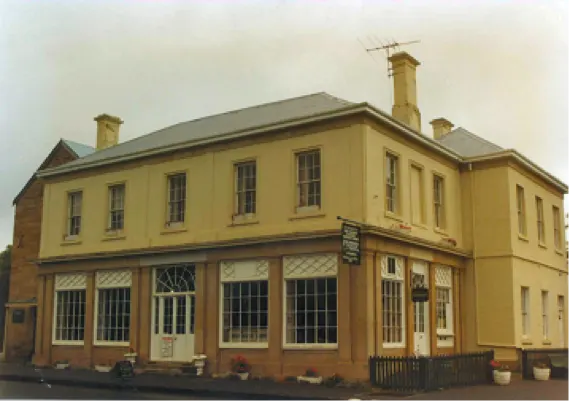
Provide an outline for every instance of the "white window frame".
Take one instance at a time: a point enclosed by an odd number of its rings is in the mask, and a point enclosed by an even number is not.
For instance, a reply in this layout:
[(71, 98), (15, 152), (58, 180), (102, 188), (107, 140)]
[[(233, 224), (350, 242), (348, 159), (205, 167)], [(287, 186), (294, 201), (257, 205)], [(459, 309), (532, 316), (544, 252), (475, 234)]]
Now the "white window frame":
[[(87, 289), (86, 275), (83, 273), (78, 273), (76, 274), (56, 274), (54, 279), (54, 298), (52, 320), (52, 345), (83, 345), (85, 337), (85, 330), (87, 315), (87, 294), (86, 287)], [(59, 304), (58, 292), (67, 292), (69, 291), (75, 291), (84, 292), (84, 303), (83, 336), (84, 340), (58, 340), (56, 336), (58, 332), (57, 323), (57, 315)]]
[(386, 183), (385, 188), (386, 193), (385, 196), (385, 208), (388, 213), (398, 214), (399, 208), (398, 201), (399, 203), (398, 190), (398, 175), (399, 157), (391, 152), (386, 152), (385, 159), (385, 167), (386, 171), (385, 178)]
[(521, 321), (522, 339), (529, 339), (530, 337), (531, 326), (530, 319), (530, 288), (526, 286), (521, 286)]
[[(295, 153), (296, 175), (296, 208), (298, 212), (318, 210), (322, 208), (322, 156), (320, 149), (312, 149)], [(318, 175), (313, 172), (310, 179), (307, 173), (303, 179), (301, 176), (301, 160), (302, 158), (310, 159), (313, 163), (310, 167), (306, 164), (305, 171), (313, 170), (318, 171)], [(318, 197), (318, 202), (310, 202), (310, 188), (313, 184), (317, 189), (314, 194), (314, 198)], [(314, 155), (317, 155), (319, 160), (318, 164), (315, 163)]]
[[(406, 346), (406, 326), (407, 328), (406, 315), (407, 306), (406, 299), (406, 292), (404, 280), (404, 261), (402, 257), (388, 255), (381, 256), (381, 284), (382, 292), (381, 296), (382, 300), (382, 339), (384, 348), (401, 348)], [(386, 327), (386, 317), (387, 317), (384, 300), (384, 295), (383, 291), (384, 283), (397, 284), (400, 288), (400, 306), (401, 310), (400, 314), (401, 320), (400, 324), (401, 338), (401, 342), (387, 342), (384, 336), (384, 333), (391, 330), (391, 327)]]
[[(186, 172), (178, 172), (167, 175), (167, 202), (166, 221), (167, 227), (174, 227), (184, 225), (186, 218), (186, 204), (187, 180), (187, 176)], [(184, 179), (179, 182), (180, 187), (173, 187), (174, 179)], [(172, 211), (175, 205), (180, 204), (180, 208), (175, 213)], [(173, 192), (180, 196), (177, 198), (172, 198)], [(171, 220), (171, 219), (177, 215), (177, 220)], [(178, 188), (178, 192), (176, 192), (176, 188)]]
[(93, 344), (99, 346), (130, 346), (130, 339), (126, 341), (113, 341), (99, 340), (98, 337), (99, 305), (100, 291), (120, 289), (130, 289), (129, 295), (130, 311), (128, 324), (129, 332), (129, 337), (132, 335), (130, 326), (131, 316), (134, 313), (132, 309), (132, 275), (131, 271), (125, 270), (120, 271), (100, 271), (96, 272), (95, 285), (94, 323), (93, 328)]
[[(308, 255), (285, 256), (283, 259), (283, 325), (282, 333), (283, 338), (283, 349), (337, 349), (338, 345), (339, 327), (338, 323), (339, 319), (339, 292), (338, 269), (338, 254), (310, 254)], [(336, 281), (336, 320), (337, 342), (333, 343), (287, 343), (287, 280), (318, 279), (327, 279), (333, 277)]]
[[(108, 216), (108, 221), (107, 232), (123, 232), (125, 225), (125, 201), (126, 187), (124, 183), (116, 184), (108, 186), (108, 203), (109, 207)], [(121, 224), (120, 227), (113, 227), (113, 217), (114, 213), (121, 216), (120, 220)]]
[(435, 227), (439, 229), (445, 229), (446, 225), (445, 212), (445, 188), (444, 179), (441, 175), (434, 174), (433, 179), (433, 187), (434, 215), (434, 219)]
[[(79, 190), (78, 191), (68, 192), (68, 210), (66, 234), (66, 238), (75, 238), (81, 235), (82, 225), (82, 213), (83, 195), (83, 191)], [(73, 224), (74, 220), (78, 218), (78, 224), (76, 225)], [(73, 233), (73, 228), (77, 227), (77, 233)]]
[[(270, 296), (269, 265), (269, 260), (247, 260), (243, 261), (222, 261), (220, 264), (220, 282), (219, 337), (219, 348), (225, 348), (263, 349), (268, 348), (269, 343), (270, 329)], [(224, 315), (225, 311), (224, 304), (224, 285), (229, 284), (236, 284), (251, 283), (254, 282), (266, 282), (267, 286), (267, 327), (263, 329), (261, 325), (255, 327), (249, 326), (250, 330), (262, 331), (264, 329), (266, 333), (266, 342), (252, 342), (240, 340), (240, 342), (224, 341)]]
[(545, 341), (549, 340), (549, 316), (548, 312), (549, 306), (549, 292), (545, 290), (542, 290), (541, 293), (542, 315), (542, 337)]
[(521, 185), (516, 185), (516, 199), (517, 205), (518, 227), (518, 232), (520, 236), (526, 237), (527, 233), (526, 216), (525, 205), (525, 200), (524, 189)]
[[(235, 186), (235, 200), (234, 217), (238, 217), (251, 218), (255, 216), (257, 211), (257, 164), (255, 160), (249, 160), (234, 164)], [(253, 185), (248, 187), (248, 179), (253, 179)], [(249, 194), (252, 200), (251, 205), (249, 205), (247, 201)], [(250, 206), (249, 211), (248, 210), (248, 205)]]
[(538, 240), (539, 244), (544, 245), (545, 243), (545, 234), (544, 213), (543, 202), (542, 198), (541, 198), (537, 196), (536, 199), (537, 226), (537, 230)]
[[(436, 266), (435, 285), (436, 283), (436, 327), (438, 335), (447, 336), (454, 336), (454, 315), (453, 280), (453, 271), (451, 267), (441, 266)], [(438, 290), (446, 290), (449, 296), (449, 299), (445, 307), (445, 312), (446, 328), (438, 328), (437, 316), (437, 312), (439, 301), (437, 297)]]

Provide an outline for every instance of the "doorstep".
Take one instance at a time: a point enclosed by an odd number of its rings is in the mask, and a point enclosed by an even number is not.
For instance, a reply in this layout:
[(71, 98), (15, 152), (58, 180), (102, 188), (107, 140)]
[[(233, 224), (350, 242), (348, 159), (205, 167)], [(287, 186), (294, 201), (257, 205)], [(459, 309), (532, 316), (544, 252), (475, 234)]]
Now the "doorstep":
[[(34, 382), (58, 385), (78, 386), (88, 388), (101, 388), (116, 389), (135, 388), (142, 392), (169, 393), (187, 395), (217, 397), (221, 399), (270, 399), (315, 400), (368, 399), (364, 390), (335, 387), (330, 388), (322, 385), (315, 385), (273, 382), (264, 380), (254, 380), (242, 381), (226, 379), (216, 379), (183, 375), (173, 375), (154, 373), (143, 373), (135, 376), (132, 380), (122, 381), (109, 373), (103, 373), (87, 369), (72, 369), (59, 370), (51, 368), (39, 368), (6, 363), (0, 363), (0, 380), (9, 381)], [(392, 399), (387, 397), (383, 398), (379, 395), (372, 399)]]

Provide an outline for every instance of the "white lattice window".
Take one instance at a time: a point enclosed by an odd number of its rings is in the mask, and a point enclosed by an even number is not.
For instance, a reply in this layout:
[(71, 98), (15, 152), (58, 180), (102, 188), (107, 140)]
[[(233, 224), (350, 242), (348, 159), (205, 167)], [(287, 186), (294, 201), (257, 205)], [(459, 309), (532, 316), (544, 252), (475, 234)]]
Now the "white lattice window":
[(452, 291), (453, 287), (452, 270), (450, 267), (437, 266), (435, 274), (436, 294), (436, 326), (438, 335), (448, 335), (453, 334), (453, 300)]
[(382, 311), (383, 341), (384, 347), (402, 347), (405, 343), (405, 302), (404, 281), (403, 258), (392, 256), (382, 256), (381, 260), (382, 282)]
[(530, 293), (528, 287), (521, 287), (521, 308), (522, 330), (522, 336), (527, 338), (530, 334)]
[(167, 224), (176, 223), (182, 223), (185, 219), (186, 197), (186, 174), (184, 173), (169, 175), (168, 178), (168, 217)]
[(220, 268), (222, 308), (221, 325), (222, 329), (221, 340), (221, 347), (235, 347), (241, 345), (248, 347), (256, 346), (267, 347), (268, 337), (268, 293), (269, 263), (265, 260), (251, 260), (249, 261), (221, 262)]
[(285, 298), (285, 346), (329, 346), (336, 347), (338, 340), (338, 326), (337, 322), (338, 300), (337, 282), (338, 258), (336, 254), (293, 256), (284, 258)]
[(398, 189), (397, 187), (398, 183), (398, 174), (397, 170), (398, 164), (398, 157), (392, 154), (388, 153), (386, 155), (386, 210), (393, 213), (397, 213), (398, 209), (398, 199), (397, 195)]
[(321, 204), (321, 165), (320, 150), (313, 150), (306, 152), (299, 153), (296, 155), (297, 165), (297, 207), (302, 208), (309, 207), (320, 208)]
[(77, 236), (80, 234), (81, 230), (82, 204), (82, 193), (83, 192), (79, 191), (68, 193), (68, 219), (67, 236)]
[(109, 216), (108, 229), (113, 231), (124, 230), (124, 211), (125, 189), (125, 184), (117, 184), (109, 187)]
[(54, 318), (53, 344), (82, 344), (84, 340), (86, 301), (86, 278), (84, 274), (64, 274), (55, 276), (55, 295)]
[(96, 273), (96, 283), (95, 342), (98, 344), (115, 343), (120, 344), (128, 344), (130, 339), (131, 290), (132, 280), (132, 275), (130, 271), (104, 271)]

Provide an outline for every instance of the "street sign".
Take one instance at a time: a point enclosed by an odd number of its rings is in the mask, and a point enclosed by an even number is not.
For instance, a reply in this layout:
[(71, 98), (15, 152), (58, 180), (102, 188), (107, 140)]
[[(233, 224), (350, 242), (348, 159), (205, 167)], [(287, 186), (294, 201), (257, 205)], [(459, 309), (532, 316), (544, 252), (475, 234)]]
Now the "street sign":
[(412, 289), (412, 301), (415, 302), (427, 302), (429, 299), (429, 292), (427, 288), (423, 287), (416, 287)]
[(347, 264), (354, 265), (360, 265), (361, 248), (361, 244), (360, 227), (351, 224), (343, 223), (341, 230), (342, 249), (342, 254), (343, 262)]

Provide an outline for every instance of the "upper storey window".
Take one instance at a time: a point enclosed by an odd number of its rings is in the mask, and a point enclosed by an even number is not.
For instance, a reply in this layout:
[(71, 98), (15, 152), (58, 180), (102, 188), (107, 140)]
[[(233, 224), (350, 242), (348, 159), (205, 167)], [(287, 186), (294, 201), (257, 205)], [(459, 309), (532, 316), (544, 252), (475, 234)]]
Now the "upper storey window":
[(517, 185), (516, 189), (517, 203), (518, 226), (518, 230), (520, 235), (526, 236), (526, 215), (525, 211), (524, 190), (522, 187)]
[(244, 216), (256, 214), (256, 161), (251, 161), (249, 162), (240, 163), (235, 165), (235, 175), (236, 187), (235, 185), (236, 209), (235, 214), (239, 216)]
[(185, 220), (186, 192), (186, 174), (184, 173), (168, 175), (168, 224), (175, 223), (183, 223)]
[(397, 173), (398, 163), (398, 157), (392, 154), (388, 153), (386, 155), (386, 210), (393, 213), (397, 213), (398, 209), (397, 189), (398, 171)]
[(120, 184), (118, 185), (114, 185), (109, 187), (109, 206), (108, 229), (112, 231), (119, 231), (124, 229), (124, 210), (125, 188), (125, 184)]
[(313, 150), (306, 152), (299, 153), (296, 155), (297, 167), (297, 207), (302, 208), (321, 208), (321, 159), (320, 150)]
[(67, 236), (78, 236), (81, 231), (82, 197), (82, 193), (83, 192), (79, 191), (68, 193), (68, 215)]
[(433, 185), (434, 193), (434, 210), (435, 226), (440, 229), (445, 229), (445, 220), (444, 197), (444, 180), (441, 176), (434, 175)]

